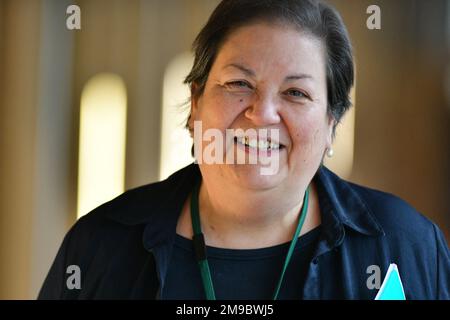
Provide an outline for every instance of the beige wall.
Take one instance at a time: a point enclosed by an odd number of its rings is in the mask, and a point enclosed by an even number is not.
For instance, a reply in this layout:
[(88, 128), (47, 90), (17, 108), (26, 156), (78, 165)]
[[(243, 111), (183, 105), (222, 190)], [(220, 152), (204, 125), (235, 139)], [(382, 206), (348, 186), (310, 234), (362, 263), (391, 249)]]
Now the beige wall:
[(2, 181), (0, 188), (1, 199), (0, 204), (0, 245), (0, 268), (1, 297), (27, 297), (29, 288), (31, 263), (31, 225), (32, 219), (34, 190), (33, 185), (35, 173), (33, 169), (36, 157), (34, 136), (36, 128), (37, 73), (38, 59), (37, 53), (39, 42), (39, 16), (40, 1), (8, 1), (2, 3), (2, 11), (3, 28), (2, 77), (0, 129), (0, 143), (1, 149), (0, 166)]
[[(79, 105), (81, 92), (88, 79), (99, 72), (115, 72), (124, 78), (128, 90), (128, 113), (126, 189), (157, 180), (159, 163), (162, 80), (165, 68), (174, 56), (189, 49), (192, 41), (218, 0), (141, 0), (87, 0), (71, 1), (49, 0), (0, 0), (0, 175), (2, 179), (0, 185), (0, 298), (34, 298), (55, 255), (65, 233), (75, 220)], [(444, 0), (429, 2), (403, 0), (393, 1), (377, 1), (383, 9), (382, 31), (370, 31), (365, 28), (365, 10), (371, 1), (335, 1), (349, 27), (355, 48), (357, 63), (355, 158), (351, 179), (356, 182), (397, 194), (436, 221), (449, 237), (450, 117), (444, 98), (443, 71), (446, 58), (443, 43)], [(76, 2), (82, 9), (82, 31), (65, 30), (65, 6)]]

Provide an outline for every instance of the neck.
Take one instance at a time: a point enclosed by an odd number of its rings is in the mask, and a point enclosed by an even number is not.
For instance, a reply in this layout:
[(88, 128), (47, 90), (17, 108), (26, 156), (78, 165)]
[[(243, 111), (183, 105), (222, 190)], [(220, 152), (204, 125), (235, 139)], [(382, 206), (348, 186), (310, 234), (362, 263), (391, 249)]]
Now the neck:
[[(203, 183), (200, 189), (199, 202), (200, 218), (207, 245), (224, 248), (245, 249), (259, 248), (277, 245), (291, 241), (296, 229), (303, 202), (303, 197), (306, 187), (301, 192), (297, 191), (295, 197), (274, 197), (264, 193), (257, 193), (241, 192), (235, 189), (227, 191), (215, 191), (213, 187)], [(317, 195), (313, 182), (310, 189), (308, 212), (300, 236), (320, 224), (320, 215), (318, 206)], [(184, 212), (185, 218), (185, 234), (190, 220), (190, 214), (189, 205), (185, 206)], [(178, 233), (183, 234), (182, 228), (177, 228)], [(192, 231), (187, 233), (192, 235)]]

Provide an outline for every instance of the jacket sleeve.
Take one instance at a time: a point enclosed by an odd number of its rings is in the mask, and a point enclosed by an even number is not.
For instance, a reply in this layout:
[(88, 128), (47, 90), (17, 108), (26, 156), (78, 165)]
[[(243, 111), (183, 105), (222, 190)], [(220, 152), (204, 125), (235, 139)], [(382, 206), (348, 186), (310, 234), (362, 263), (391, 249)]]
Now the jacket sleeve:
[(445, 238), (440, 229), (434, 224), (434, 228), (436, 241), (437, 253), (436, 251), (437, 259), (437, 295), (436, 299), (441, 300), (450, 300), (450, 252)]

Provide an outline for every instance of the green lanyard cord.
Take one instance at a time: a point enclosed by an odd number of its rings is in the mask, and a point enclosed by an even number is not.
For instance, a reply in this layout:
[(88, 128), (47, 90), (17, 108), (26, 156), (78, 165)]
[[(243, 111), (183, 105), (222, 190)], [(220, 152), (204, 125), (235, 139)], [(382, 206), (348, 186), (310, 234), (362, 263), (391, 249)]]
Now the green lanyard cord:
[(201, 230), (199, 211), (199, 203), (198, 205), (199, 191), (201, 181), (199, 181), (194, 187), (191, 197), (191, 201), (190, 206), (192, 225), (194, 233), (193, 241), (194, 245), (194, 248), (197, 259), (201, 274), (203, 286), (206, 294), (207, 300), (216, 300), (209, 266), (206, 253), (206, 247), (203, 234)]
[[(199, 209), (199, 192), (201, 181), (195, 184), (191, 197), (190, 209), (191, 213), (192, 226), (194, 233), (193, 241), (195, 254), (197, 259), (207, 300), (216, 300), (211, 274), (207, 258), (205, 241), (201, 228)], [(273, 296), (273, 300), (277, 300), (284, 276), (293, 253), (301, 230), (305, 220), (308, 208), (309, 192), (309, 185), (305, 192), (300, 216), (296, 230), (289, 248), (277, 286)]]
[(279, 279), (278, 284), (274, 293), (273, 300), (277, 300), (280, 289), (283, 281), (284, 275), (286, 271), (294, 250), (303, 225), (305, 220), (309, 202), (309, 185), (305, 191), (302, 208), (296, 231), (290, 245), (288, 253), (286, 257), (282, 272)]

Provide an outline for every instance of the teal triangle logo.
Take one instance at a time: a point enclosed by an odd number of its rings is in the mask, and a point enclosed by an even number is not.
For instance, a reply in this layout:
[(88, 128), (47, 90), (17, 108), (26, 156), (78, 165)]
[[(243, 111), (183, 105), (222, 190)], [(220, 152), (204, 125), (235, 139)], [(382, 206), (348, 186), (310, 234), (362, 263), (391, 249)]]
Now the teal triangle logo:
[(406, 300), (406, 299), (398, 268), (396, 264), (390, 264), (385, 278), (380, 289), (375, 298), (375, 300)]

